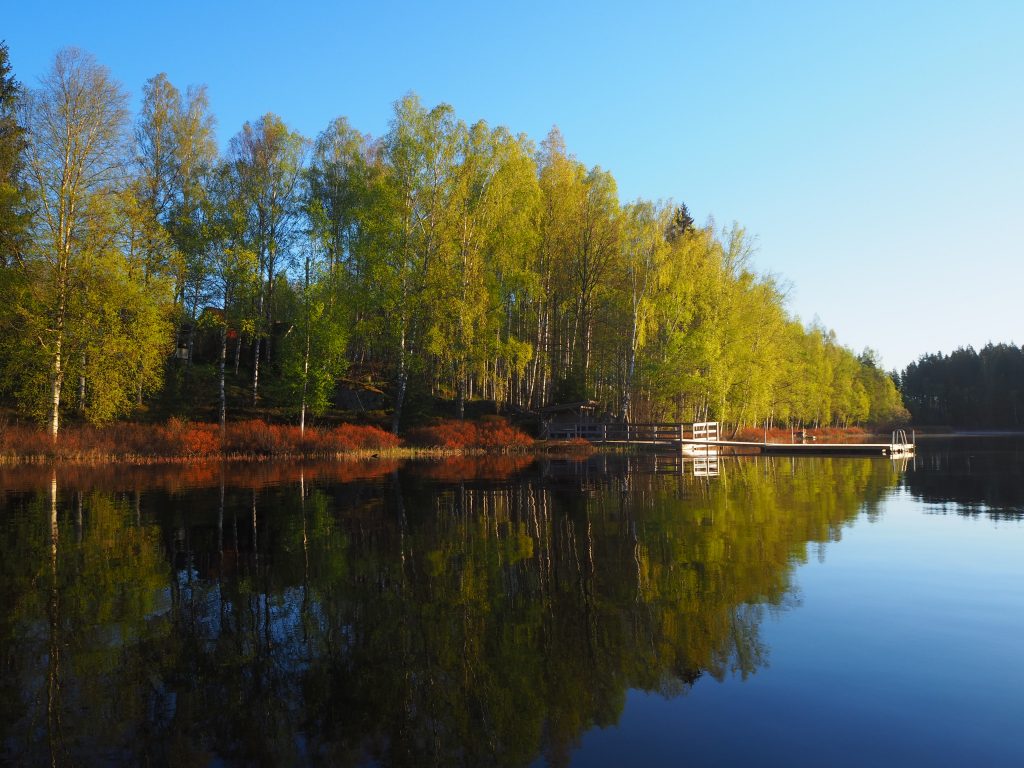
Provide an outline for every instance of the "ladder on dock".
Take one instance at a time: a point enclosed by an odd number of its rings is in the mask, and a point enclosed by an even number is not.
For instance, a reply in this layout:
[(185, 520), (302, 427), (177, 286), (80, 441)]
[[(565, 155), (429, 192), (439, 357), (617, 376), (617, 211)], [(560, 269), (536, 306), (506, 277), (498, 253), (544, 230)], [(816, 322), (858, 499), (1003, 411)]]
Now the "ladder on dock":
[(897, 429), (892, 432), (889, 455), (895, 457), (913, 455), (916, 451), (916, 434), (912, 429), (911, 434), (911, 439), (908, 440), (905, 429)]

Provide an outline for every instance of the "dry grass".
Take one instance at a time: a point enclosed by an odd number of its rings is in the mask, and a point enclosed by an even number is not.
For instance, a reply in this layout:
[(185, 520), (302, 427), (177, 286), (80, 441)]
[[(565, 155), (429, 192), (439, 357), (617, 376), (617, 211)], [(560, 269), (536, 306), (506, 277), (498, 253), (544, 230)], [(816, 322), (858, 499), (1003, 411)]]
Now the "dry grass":
[(598, 447), (584, 438), (573, 438), (565, 440), (557, 440), (547, 441), (544, 447), (546, 455), (552, 458), (567, 458), (575, 460), (584, 459), (597, 451)]

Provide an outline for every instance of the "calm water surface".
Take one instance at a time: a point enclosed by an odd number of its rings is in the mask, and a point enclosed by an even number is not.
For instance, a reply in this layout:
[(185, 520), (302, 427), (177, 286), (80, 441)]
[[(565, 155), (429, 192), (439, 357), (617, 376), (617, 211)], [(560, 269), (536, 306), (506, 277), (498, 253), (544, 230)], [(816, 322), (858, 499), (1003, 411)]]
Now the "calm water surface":
[(0, 764), (286, 765), (951, 765), (1020, 766), (1024, 757), (1024, 442), (1004, 439), (927, 443), (910, 464), (863, 458), (725, 458), (709, 466), (655, 457), (593, 457), (585, 462), (512, 459), (410, 463), (214, 465), (186, 468), (0, 468)]

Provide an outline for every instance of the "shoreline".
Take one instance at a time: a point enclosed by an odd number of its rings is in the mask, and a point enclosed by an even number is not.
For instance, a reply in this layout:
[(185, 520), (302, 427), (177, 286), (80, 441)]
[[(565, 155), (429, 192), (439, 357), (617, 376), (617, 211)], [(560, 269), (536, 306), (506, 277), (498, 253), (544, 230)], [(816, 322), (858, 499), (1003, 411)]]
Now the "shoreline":
[[(42, 431), (22, 429), (0, 430), (0, 466), (161, 466), (221, 463), (259, 463), (317, 461), (340, 462), (431, 460), (496, 456), (526, 456), (560, 458), (578, 458), (596, 453), (639, 452), (643, 445), (607, 445), (579, 440), (535, 440), (502, 420), (495, 422), (441, 422), (433, 427), (411, 429), (406, 437), (416, 442), (404, 445), (402, 439), (375, 426), (346, 424), (326, 429), (312, 428), (301, 436), (296, 427), (257, 421), (231, 423), (227, 439), (216, 435), (214, 425), (176, 421), (151, 425), (130, 423), (104, 428), (78, 428), (63, 434), (55, 445)], [(825, 427), (805, 430), (810, 440), (857, 443), (889, 435), (860, 427)], [(1002, 436), (1024, 435), (1020, 432), (983, 430), (948, 433), (919, 432), (918, 438)], [(754, 430), (746, 428), (742, 437), (768, 438), (768, 442), (789, 443), (794, 430), (777, 428), (754, 435)], [(426, 442), (437, 438), (438, 444)]]

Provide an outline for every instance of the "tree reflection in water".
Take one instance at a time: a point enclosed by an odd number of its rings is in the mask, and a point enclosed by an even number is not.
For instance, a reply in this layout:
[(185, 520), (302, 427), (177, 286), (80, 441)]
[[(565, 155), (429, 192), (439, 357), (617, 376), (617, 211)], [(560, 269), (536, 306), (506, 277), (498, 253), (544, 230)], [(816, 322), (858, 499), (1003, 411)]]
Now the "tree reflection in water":
[(0, 622), (2, 757), (13, 762), (243, 763), (528, 764), (540, 756), (563, 765), (586, 729), (617, 723), (629, 688), (682, 696), (702, 675), (747, 677), (769, 656), (758, 634), (764, 610), (794, 605), (790, 576), (813, 542), (831, 542), (862, 510), (871, 515), (898, 475), (889, 462), (845, 459), (766, 459), (725, 461), (719, 478), (643, 472), (643, 460), (595, 457), (585, 462), (494, 461), (409, 464), (216, 466), (197, 469), (113, 472), (4, 470), (0, 595), (6, 610)]
[(911, 461), (902, 484), (932, 512), (971, 515), (984, 514), (994, 519), (1019, 519), (1024, 516), (1024, 439), (1019, 435), (994, 435), (930, 441), (927, 452)]

